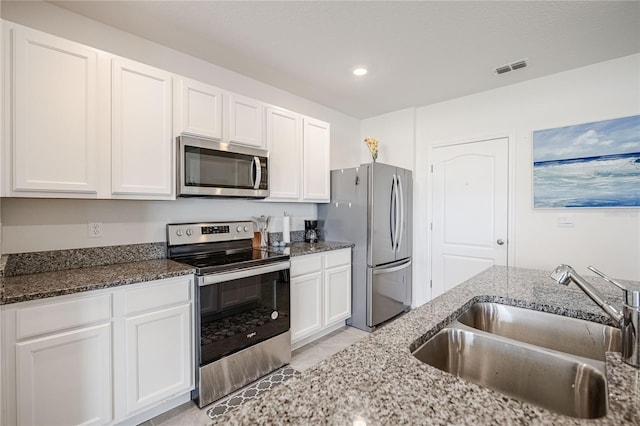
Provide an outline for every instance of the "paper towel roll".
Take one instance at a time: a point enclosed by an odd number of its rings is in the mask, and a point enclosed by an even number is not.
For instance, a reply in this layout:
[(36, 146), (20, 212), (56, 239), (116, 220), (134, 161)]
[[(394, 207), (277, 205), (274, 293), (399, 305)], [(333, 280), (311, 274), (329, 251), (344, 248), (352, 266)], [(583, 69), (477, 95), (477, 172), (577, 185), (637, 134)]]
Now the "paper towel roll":
[(283, 242), (287, 244), (291, 243), (290, 242), (290, 217), (286, 215), (283, 218)]

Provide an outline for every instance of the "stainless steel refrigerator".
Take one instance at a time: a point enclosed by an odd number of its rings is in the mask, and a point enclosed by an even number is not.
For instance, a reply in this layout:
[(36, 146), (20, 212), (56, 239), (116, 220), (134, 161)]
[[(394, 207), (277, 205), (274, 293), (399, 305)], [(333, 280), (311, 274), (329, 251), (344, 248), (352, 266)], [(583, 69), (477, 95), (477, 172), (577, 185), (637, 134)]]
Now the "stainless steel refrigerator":
[(354, 168), (331, 171), (331, 203), (318, 205), (318, 217), (325, 240), (354, 242), (352, 265), (352, 316), (348, 324), (366, 331), (372, 331), (382, 323), (411, 308), (412, 291), (412, 171), (381, 163), (370, 163)]

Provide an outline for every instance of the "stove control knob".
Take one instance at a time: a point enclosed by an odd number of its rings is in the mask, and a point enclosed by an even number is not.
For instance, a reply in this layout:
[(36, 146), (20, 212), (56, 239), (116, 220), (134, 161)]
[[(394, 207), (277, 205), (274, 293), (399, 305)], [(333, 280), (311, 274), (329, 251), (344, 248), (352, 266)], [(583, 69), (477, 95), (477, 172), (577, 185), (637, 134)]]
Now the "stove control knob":
[(248, 232), (248, 227), (246, 226), (244, 226), (243, 230), (245, 231), (243, 232)]
[(189, 236), (191, 236), (193, 232), (191, 229), (187, 229), (186, 231), (186, 235)]
[(180, 229), (179, 228), (176, 232), (176, 235), (179, 237), (183, 235), (183, 231)]
[(243, 228), (242, 230), (242, 226), (238, 226), (236, 229), (237, 232), (242, 232)]

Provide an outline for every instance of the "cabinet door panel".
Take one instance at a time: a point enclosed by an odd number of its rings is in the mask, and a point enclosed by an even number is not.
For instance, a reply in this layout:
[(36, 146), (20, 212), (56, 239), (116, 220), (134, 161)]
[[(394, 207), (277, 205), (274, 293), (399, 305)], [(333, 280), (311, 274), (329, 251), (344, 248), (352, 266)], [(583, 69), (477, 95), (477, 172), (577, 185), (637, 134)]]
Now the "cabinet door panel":
[(87, 193), (89, 197), (94, 197), (97, 190), (96, 121), (97, 53), (81, 45), (36, 31), (16, 29), (14, 33), (14, 66), (13, 70), (14, 86), (14, 101), (13, 178), (13, 191), (42, 191)]
[(180, 122), (178, 132), (208, 137), (213, 139), (222, 140), (222, 91), (218, 88), (201, 83), (193, 80), (183, 79), (180, 85), (180, 96), (181, 104), (179, 107), (181, 124)]
[(323, 325), (322, 320), (322, 272), (315, 273), (291, 279), (291, 333), (292, 341), (305, 337), (321, 329)]
[(21, 425), (72, 425), (83, 424), (88, 425), (109, 423), (112, 418), (112, 378), (111, 323), (101, 325), (16, 344), (17, 401), (18, 411), (17, 423)]
[(329, 124), (322, 121), (304, 118), (303, 169), (304, 173), (303, 182), (303, 200), (308, 201), (329, 202), (330, 198), (330, 128)]
[(154, 403), (190, 389), (192, 384), (191, 327), (191, 314), (190, 303), (172, 308), (126, 319), (126, 414), (129, 415)]
[(344, 320), (351, 316), (351, 266), (347, 265), (341, 267), (325, 270), (325, 323), (328, 325), (334, 322)]
[(299, 178), (302, 165), (301, 159), (302, 139), (302, 118), (297, 114), (272, 108), (267, 108), (267, 145), (269, 152), (269, 181), (270, 199), (283, 199), (298, 200), (301, 196), (301, 182)]
[(168, 199), (173, 193), (173, 161), (172, 112), (172, 78), (170, 74), (161, 70), (121, 58), (116, 58), (113, 62), (112, 73), (113, 85), (112, 162), (112, 194), (155, 195)]
[(263, 131), (264, 109), (263, 104), (255, 100), (230, 93), (228, 97), (226, 120), (228, 135), (228, 142), (248, 145), (263, 148), (265, 147)]

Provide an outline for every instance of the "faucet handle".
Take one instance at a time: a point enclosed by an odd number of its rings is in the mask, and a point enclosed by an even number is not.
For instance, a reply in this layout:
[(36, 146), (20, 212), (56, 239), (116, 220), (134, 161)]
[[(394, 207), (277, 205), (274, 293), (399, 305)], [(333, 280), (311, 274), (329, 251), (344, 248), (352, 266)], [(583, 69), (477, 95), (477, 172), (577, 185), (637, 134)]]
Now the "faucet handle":
[(606, 281), (616, 286), (624, 291), (625, 304), (632, 307), (636, 308), (640, 308), (640, 289), (632, 289), (625, 286), (617, 282), (596, 268), (592, 266), (588, 266), (588, 269), (592, 271), (601, 277)]
[(606, 281), (612, 284), (613, 284), (624, 291), (628, 291), (628, 289), (624, 286), (608, 276), (596, 268), (592, 266), (588, 266), (588, 269), (592, 271), (601, 277)]

